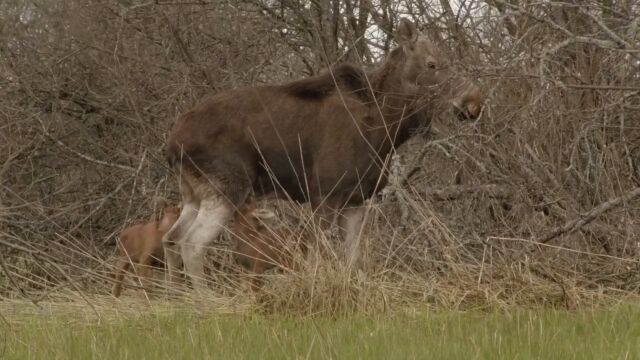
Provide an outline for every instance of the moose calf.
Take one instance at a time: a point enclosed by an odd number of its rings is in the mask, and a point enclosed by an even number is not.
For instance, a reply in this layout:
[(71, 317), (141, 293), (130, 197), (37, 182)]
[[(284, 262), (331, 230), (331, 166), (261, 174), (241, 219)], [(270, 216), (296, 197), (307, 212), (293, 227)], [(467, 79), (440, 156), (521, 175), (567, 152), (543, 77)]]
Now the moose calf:
[[(266, 271), (277, 266), (289, 268), (295, 268), (295, 254), (296, 250), (306, 251), (304, 240), (297, 242), (296, 236), (288, 230), (274, 230), (269, 226), (265, 226), (265, 222), (275, 217), (274, 213), (265, 209), (257, 209), (254, 197), (249, 197), (244, 206), (235, 212), (233, 231), (237, 239), (235, 255), (236, 261), (246, 269), (257, 275), (261, 275)], [(258, 290), (261, 285), (260, 277), (254, 277), (252, 283), (252, 290)]]
[(164, 255), (162, 244), (162, 238), (166, 232), (170, 229), (177, 220), (180, 214), (180, 208), (172, 206), (166, 206), (163, 211), (163, 216), (160, 221), (152, 221), (142, 224), (133, 225), (124, 230), (120, 236), (118, 244), (119, 260), (114, 275), (115, 283), (112, 289), (112, 295), (117, 298), (121, 294), (123, 278), (131, 264), (141, 265), (139, 271), (139, 275), (142, 281), (148, 279), (151, 266), (158, 266), (163, 263)]

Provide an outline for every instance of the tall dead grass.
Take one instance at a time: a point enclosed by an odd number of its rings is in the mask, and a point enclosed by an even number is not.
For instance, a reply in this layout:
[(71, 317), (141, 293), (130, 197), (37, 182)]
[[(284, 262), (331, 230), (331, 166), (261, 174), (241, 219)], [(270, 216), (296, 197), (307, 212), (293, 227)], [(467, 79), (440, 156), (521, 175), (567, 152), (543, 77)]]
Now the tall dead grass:
[[(601, 212), (592, 211), (640, 186), (640, 81), (638, 57), (638, 5), (631, 2), (546, 3), (471, 1), (453, 26), (445, 10), (435, 7), (404, 13), (426, 25), (425, 31), (438, 32), (457, 70), (480, 81), (488, 97), (481, 118), (473, 123), (459, 123), (445, 114), (434, 121), (430, 134), (418, 135), (398, 151), (391, 184), (367, 205), (370, 209), (361, 244), (364, 266), (360, 272), (346, 267), (334, 253), (337, 246), (324, 232), (313, 234), (326, 249), (319, 261), (310, 261), (301, 271), (272, 272), (262, 292), (246, 308), (308, 313), (377, 312), (419, 303), (458, 308), (520, 304), (576, 307), (637, 295), (640, 287), (639, 203), (635, 196)], [(58, 4), (14, 0), (0, 5), (0, 24), (17, 24), (0, 28), (0, 256), (0, 296), (5, 299), (26, 298), (34, 303), (73, 298), (91, 304), (108, 292), (117, 235), (126, 225), (155, 216), (158, 198), (177, 199), (175, 179), (167, 169), (162, 152), (166, 131), (177, 116), (207, 93), (244, 84), (277, 83), (322, 68), (316, 42), (310, 40), (300, 17), (278, 17), (263, 2), (237, 1), (219, 4), (165, 6), (135, 2), (106, 4), (68, 1)], [(249, 301), (241, 271), (234, 263), (228, 234), (209, 251), (213, 295), (209, 301), (226, 305)], [(368, 26), (380, 30), (360, 59), (371, 62), (387, 46), (392, 23), (370, 13)], [(276, 208), (283, 224), (296, 232), (309, 216), (309, 210), (280, 202), (266, 202), (261, 205)], [(337, 52), (355, 56), (348, 42), (336, 41)], [(166, 286), (160, 279), (154, 296), (164, 296)], [(135, 281), (130, 281), (128, 293), (141, 296)], [(190, 292), (171, 291), (188, 300)]]

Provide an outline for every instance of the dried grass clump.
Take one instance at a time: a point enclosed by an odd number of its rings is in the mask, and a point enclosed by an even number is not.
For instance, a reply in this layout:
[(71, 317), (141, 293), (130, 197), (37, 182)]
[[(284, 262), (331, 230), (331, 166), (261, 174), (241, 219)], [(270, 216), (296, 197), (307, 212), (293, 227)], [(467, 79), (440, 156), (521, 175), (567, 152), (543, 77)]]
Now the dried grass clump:
[[(363, 266), (360, 272), (347, 268), (335, 253), (339, 247), (323, 234), (313, 233), (327, 251), (297, 272), (273, 272), (255, 300), (243, 288), (245, 274), (234, 264), (230, 237), (224, 237), (210, 250), (211, 302), (280, 312), (317, 313), (379, 312), (408, 305), (423, 304), (456, 308), (519, 305), (588, 306), (637, 295), (640, 288), (640, 171), (639, 4), (630, 1), (533, 3), (474, 0), (455, 10), (444, 0), (437, 6), (419, 9), (404, 1), (372, 4), (373, 9), (359, 7), (360, 1), (338, 0), (339, 8), (312, 5), (317, 16), (302, 11), (291, 1), (260, 2), (239, 0), (218, 3), (158, 5), (152, 2), (123, 1), (106, 4), (96, 1), (67, 1), (61, 4), (17, 0), (0, 3), (0, 265), (0, 298), (28, 299), (34, 303), (70, 300), (98, 306), (109, 289), (116, 237), (127, 225), (158, 214), (158, 198), (177, 200), (175, 177), (165, 165), (163, 150), (165, 133), (176, 117), (206, 94), (239, 85), (273, 83), (303, 76), (344, 59), (371, 64), (391, 47), (394, 23), (401, 15), (416, 18), (444, 47), (453, 67), (480, 82), (488, 98), (479, 121), (461, 124), (445, 114), (434, 120), (430, 132), (418, 135), (397, 152), (389, 185), (371, 202), (362, 242)], [(152, 303), (167, 293), (190, 303), (193, 296), (184, 288), (174, 291), (159, 279), (157, 288), (147, 300), (130, 280), (127, 299), (140, 298)], [(296, 232), (310, 214), (284, 202), (262, 204), (278, 208), (282, 223)]]

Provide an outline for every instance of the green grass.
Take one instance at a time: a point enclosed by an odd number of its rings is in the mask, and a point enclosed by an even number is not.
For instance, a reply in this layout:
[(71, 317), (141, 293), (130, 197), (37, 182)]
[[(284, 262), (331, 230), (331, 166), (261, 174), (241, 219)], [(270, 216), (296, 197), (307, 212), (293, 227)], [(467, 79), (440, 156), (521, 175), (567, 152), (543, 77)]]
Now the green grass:
[(58, 313), (10, 318), (9, 325), (0, 318), (0, 359), (7, 359), (283, 359), (287, 358), (338, 359), (533, 359), (640, 359), (640, 305), (626, 305), (605, 310), (583, 311), (532, 310), (514, 309), (509, 311), (483, 312), (427, 311), (414, 314), (383, 315), (379, 317), (353, 316), (336, 319), (322, 318), (298, 318), (282, 316), (197, 314), (191, 311), (155, 312), (134, 316), (106, 317), (99, 323), (79, 315)]

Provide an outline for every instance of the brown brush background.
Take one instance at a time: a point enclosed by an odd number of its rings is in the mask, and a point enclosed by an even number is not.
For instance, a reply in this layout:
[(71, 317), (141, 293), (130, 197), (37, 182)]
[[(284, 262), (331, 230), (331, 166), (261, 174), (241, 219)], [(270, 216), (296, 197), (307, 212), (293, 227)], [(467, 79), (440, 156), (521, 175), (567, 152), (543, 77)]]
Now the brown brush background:
[[(166, 167), (163, 151), (167, 131), (179, 115), (207, 95), (238, 86), (277, 83), (314, 74), (329, 65), (347, 60), (371, 65), (394, 45), (391, 35), (400, 17), (408, 17), (437, 39), (458, 72), (480, 82), (487, 98), (480, 120), (461, 123), (446, 113), (434, 121), (431, 134), (417, 136), (400, 149), (395, 163), (393, 183), (372, 202), (363, 243), (364, 273), (342, 271), (339, 263), (328, 260), (317, 269), (270, 282), (264, 289), (269, 305), (303, 309), (385, 309), (406, 301), (448, 305), (557, 304), (569, 307), (636, 293), (640, 290), (640, 194), (632, 193), (617, 204), (614, 200), (640, 187), (640, 4), (627, 0), (536, 2), (524, 0), (463, 0), (458, 9), (447, 1), (363, 0), (92, 1), (4, 0), (0, 4), (0, 257), (3, 267), (0, 282), (0, 297), (43, 300), (66, 288), (90, 294), (106, 294), (117, 235), (127, 225), (159, 215), (158, 199), (178, 200), (176, 179)], [(226, 284), (225, 275), (236, 273), (226, 236), (210, 254), (215, 284)], [(295, 227), (307, 213), (293, 206), (269, 202), (261, 205), (278, 207), (282, 222)], [(564, 225), (591, 215), (592, 221), (556, 233)]]

